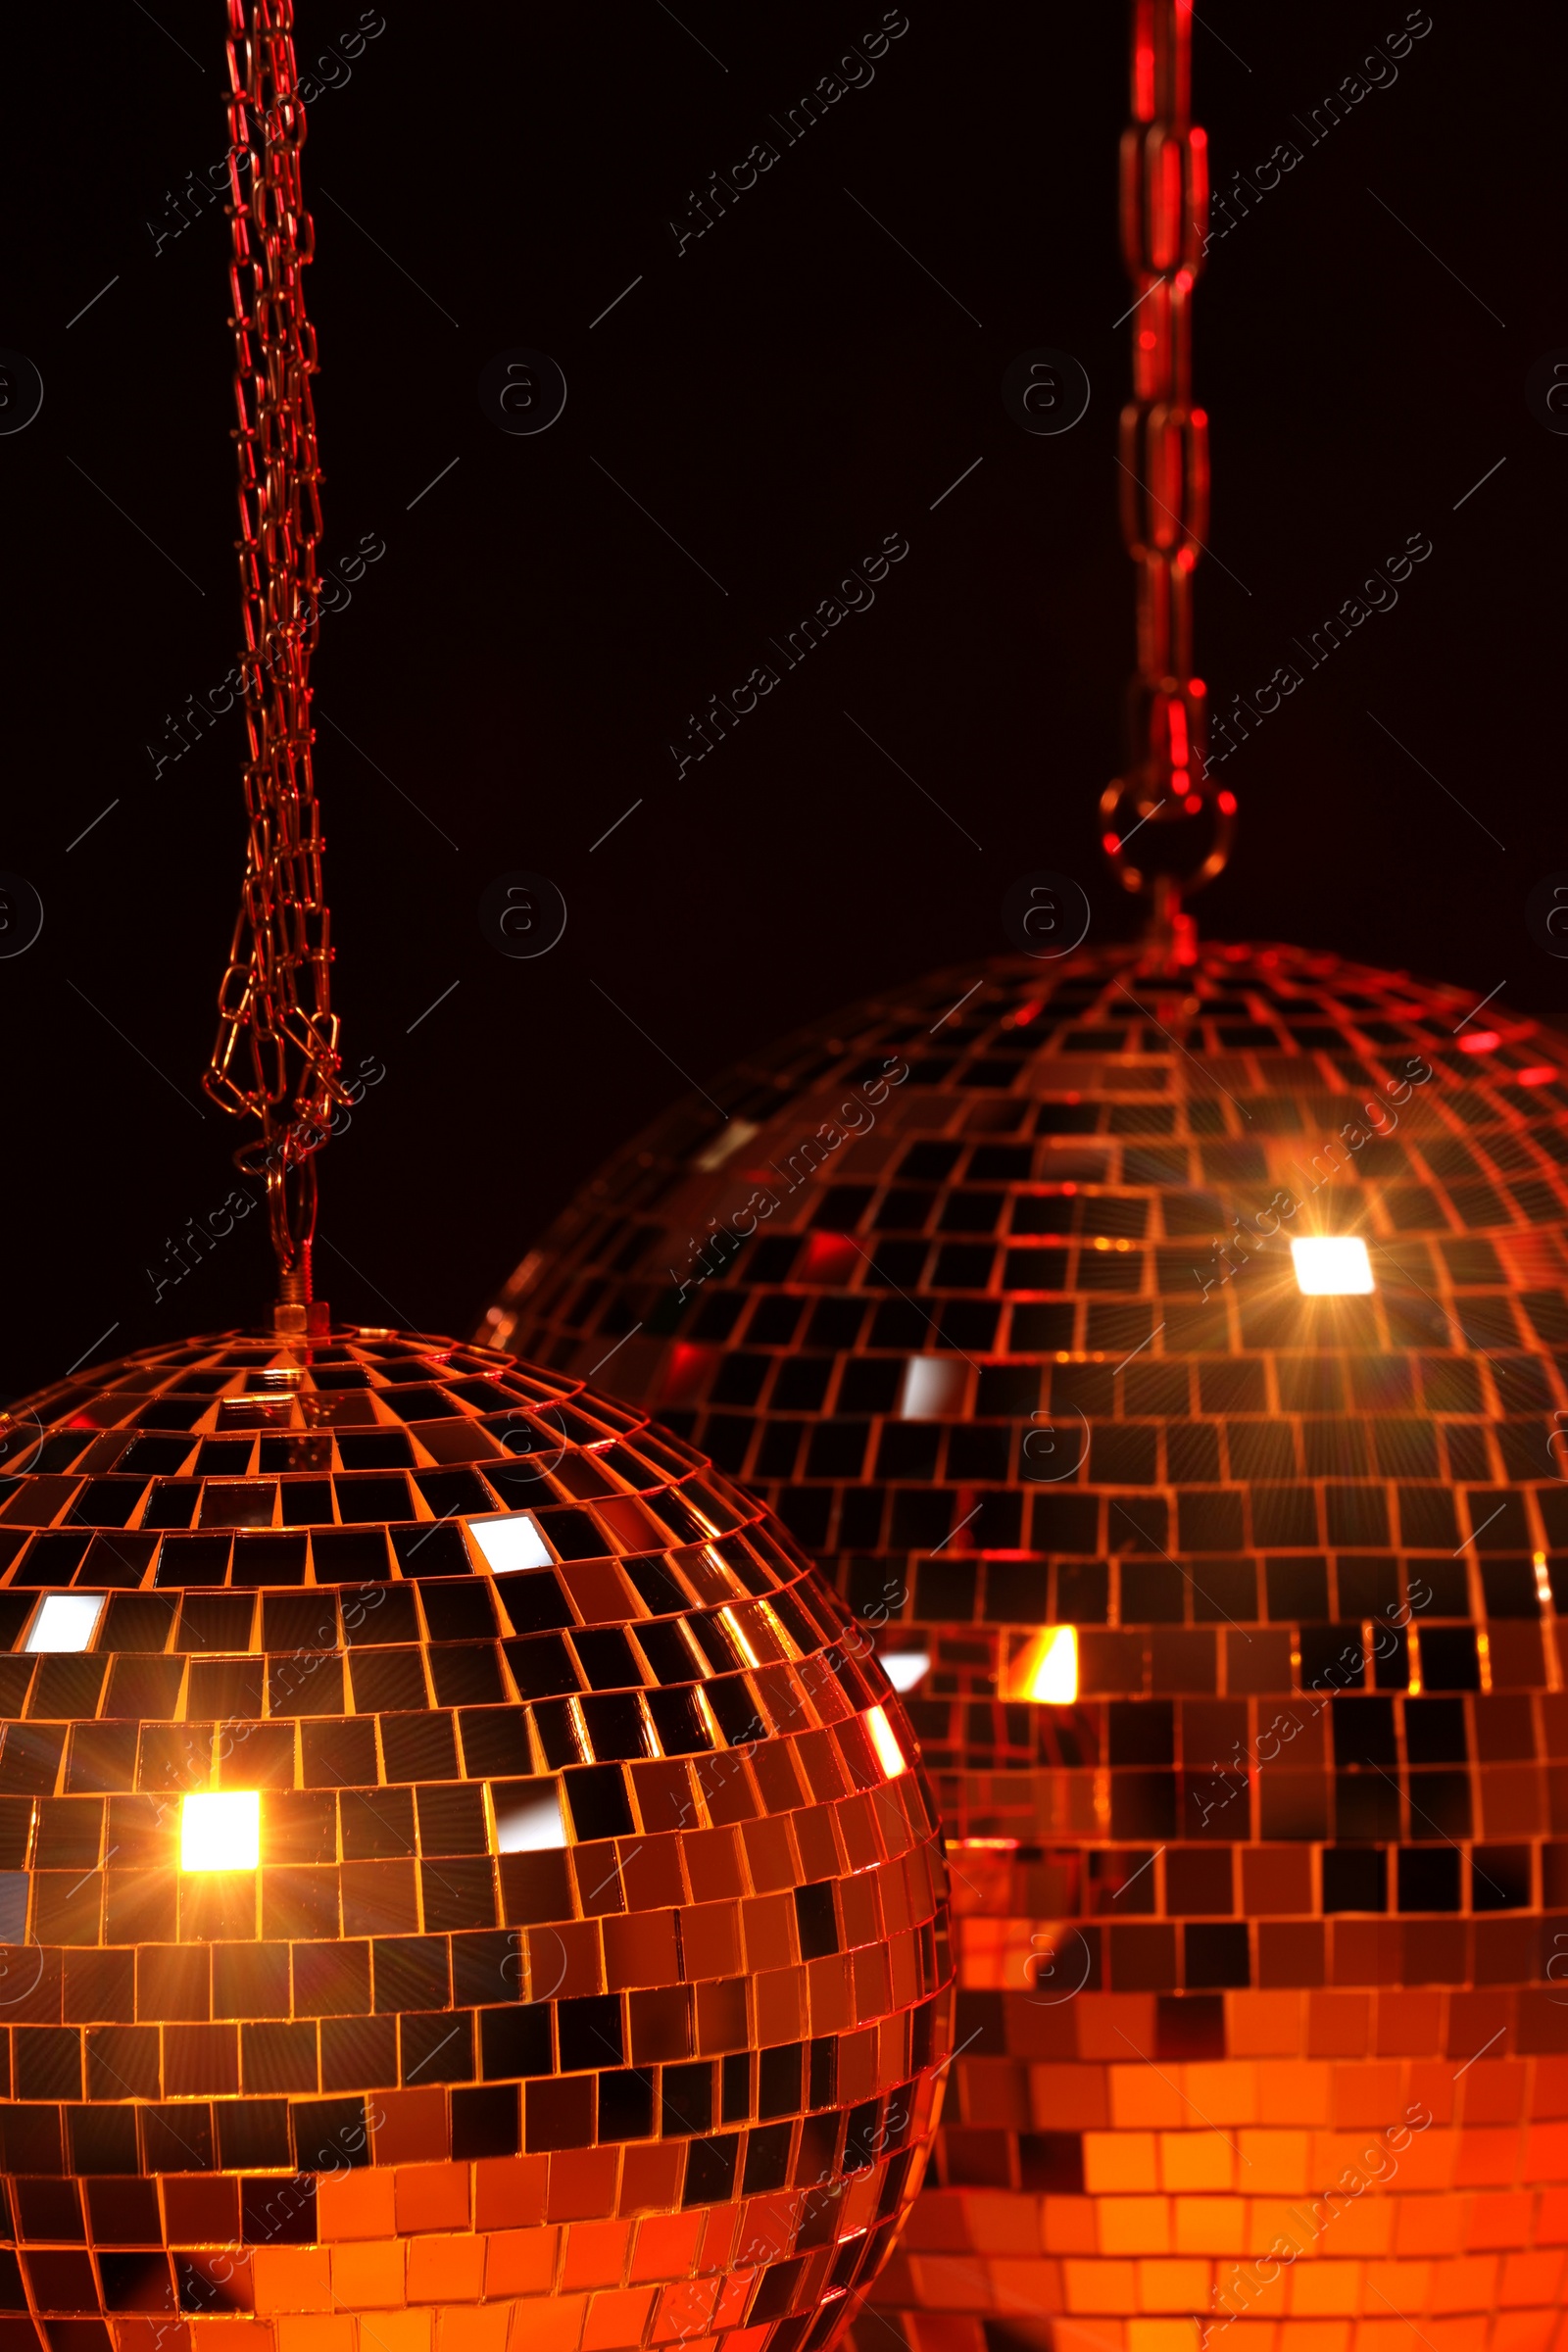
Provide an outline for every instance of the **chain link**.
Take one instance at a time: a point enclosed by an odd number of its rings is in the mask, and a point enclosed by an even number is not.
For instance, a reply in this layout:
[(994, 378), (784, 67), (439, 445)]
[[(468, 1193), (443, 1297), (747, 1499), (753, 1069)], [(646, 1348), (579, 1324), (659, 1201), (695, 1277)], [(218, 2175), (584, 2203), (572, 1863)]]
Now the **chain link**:
[[(1154, 898), (1156, 927), (1172, 935), (1178, 926), (1178, 894), (1209, 880), (1227, 861), (1234, 828), (1235, 799), (1205, 775), (1206, 697), (1202, 680), (1193, 675), (1192, 581), (1206, 530), (1209, 477), (1206, 415), (1191, 399), (1191, 302), (1202, 259), (1208, 208), (1207, 143), (1204, 131), (1191, 122), (1190, 71), (1191, 0), (1131, 0), (1131, 122), (1120, 143), (1120, 205), (1123, 253), (1135, 298), (1132, 310), (1133, 395), (1120, 416), (1121, 518), (1124, 541), (1138, 568), (1137, 669), (1129, 690), (1127, 773), (1107, 786), (1101, 803), (1102, 845), (1124, 888)], [(1136, 860), (1128, 854), (1134, 832), (1141, 836)]]
[(291, 0), (227, 0), (232, 322), (235, 334), (240, 579), (244, 640), (240, 656), (248, 747), (244, 773), (248, 835), (242, 902), (219, 997), (219, 1034), (203, 1086), (227, 1112), (258, 1119), (262, 1132), (234, 1155), (244, 1172), (264, 1175), (283, 1298), (309, 1299), (316, 1199), (314, 1153), (325, 1141), (335, 1106), (346, 1099), (339, 1078), (339, 1025), (330, 1008), (329, 914), (322, 895), (321, 839), (312, 765), (309, 669), (318, 619), (319, 471), (310, 379), (318, 365), (315, 335), (304, 309), (303, 270), (314, 257), (314, 228), (302, 199), (300, 162), (307, 127), (294, 66)]

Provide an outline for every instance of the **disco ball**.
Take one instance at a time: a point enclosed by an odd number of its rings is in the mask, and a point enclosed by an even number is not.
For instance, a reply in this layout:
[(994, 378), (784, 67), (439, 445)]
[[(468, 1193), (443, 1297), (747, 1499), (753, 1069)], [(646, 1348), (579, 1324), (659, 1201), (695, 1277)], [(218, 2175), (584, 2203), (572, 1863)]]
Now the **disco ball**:
[(14, 2211), (0, 2258), (3, 2352), (508, 2352), (673, 2343), (802, 2352), (830, 2344), (887, 2254), (921, 2176), (951, 2038), (946, 1875), (906, 1716), (831, 1594), (770, 1519), (678, 1439), (568, 1380), (453, 1342), (347, 1326), (318, 1341), (239, 1331), (142, 1352), (31, 1397), (0, 1420), (0, 2018), (11, 2070), (0, 2132)]
[(869, 1627), (925, 1744), (952, 1840), (959, 1981), (956, 2101), (876, 2314), (924, 2352), (1041, 2346), (1178, 2352), (1234, 2326), (1324, 2352), (1530, 2352), (1553, 2339), (1568, 2230), (1568, 1703), (1556, 1607), (1568, 1607), (1568, 1088), (1560, 1040), (1471, 997), (1295, 950), (1208, 947), (1174, 980), (1118, 950), (956, 970), (842, 1014), (715, 1085), (729, 1120), (693, 1098), (617, 1157), (515, 1274), (485, 1327), (564, 1371), (594, 1361), (772, 1501)]

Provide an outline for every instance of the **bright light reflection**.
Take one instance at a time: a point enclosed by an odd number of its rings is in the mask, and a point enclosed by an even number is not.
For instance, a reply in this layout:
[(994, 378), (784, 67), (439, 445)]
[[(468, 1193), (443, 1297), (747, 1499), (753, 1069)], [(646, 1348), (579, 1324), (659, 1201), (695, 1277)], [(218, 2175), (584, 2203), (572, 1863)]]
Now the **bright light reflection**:
[(260, 1815), (258, 1791), (229, 1791), (219, 1793), (188, 1794), (182, 1799), (180, 1858), (182, 1871), (254, 1871), (259, 1865)]
[(928, 1652), (911, 1650), (882, 1653), (878, 1660), (894, 1689), (902, 1695), (914, 1688), (926, 1676), (932, 1660)]
[(724, 1606), (718, 1612), (740, 1649), (747, 1664), (755, 1668), (760, 1663), (752, 1643), (732, 1607)]
[(915, 1420), (938, 1418), (961, 1410), (965, 1372), (964, 1361), (949, 1357), (913, 1356), (906, 1360), (897, 1411), (899, 1419)]
[(892, 1781), (908, 1768), (889, 1719), (881, 1706), (875, 1706), (867, 1710), (864, 1721), (885, 1778)]
[(567, 1842), (563, 1817), (559, 1786), (552, 1782), (535, 1793), (495, 1790), (498, 1852), (505, 1853), (530, 1852), (564, 1847)]
[(1375, 1286), (1365, 1241), (1355, 1236), (1311, 1236), (1293, 1239), (1291, 1245), (1298, 1287), (1303, 1296), (1335, 1296), (1371, 1294)]
[(1079, 1672), (1076, 1629), (1069, 1625), (1045, 1631), (1033, 1640), (1017, 1660), (1011, 1676), (1011, 1695), (1042, 1704), (1071, 1704), (1077, 1699)]
[(81, 1652), (89, 1647), (102, 1610), (104, 1595), (100, 1593), (72, 1592), (52, 1594), (45, 1597), (23, 1645), (27, 1652)]
[(532, 1516), (525, 1512), (500, 1517), (467, 1521), (468, 1530), (491, 1571), (497, 1575), (553, 1565), (553, 1558)]

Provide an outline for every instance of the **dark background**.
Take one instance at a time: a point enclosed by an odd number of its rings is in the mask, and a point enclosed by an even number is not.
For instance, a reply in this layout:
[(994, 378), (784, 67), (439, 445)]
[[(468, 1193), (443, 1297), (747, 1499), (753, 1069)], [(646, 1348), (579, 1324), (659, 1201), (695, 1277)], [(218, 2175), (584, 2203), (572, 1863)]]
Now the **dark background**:
[[(999, 902), (1020, 872), (1054, 866), (1089, 886), (1099, 937), (1132, 927), (1096, 851), (1095, 796), (1116, 765), (1134, 590), (1115, 525), (1114, 417), (1128, 381), (1113, 172), (1126, 103), (1121, 6), (988, 8), (920, 0), (876, 69), (679, 259), (666, 223), (881, 21), (881, 8), (627, 0), (609, 10), (437, 9), (384, 0), (384, 28), (310, 113), (327, 568), (372, 531), (387, 551), (323, 628), (314, 675), (346, 1059), (386, 1068), (324, 1165), (320, 1288), (352, 1315), (456, 1331), (609, 1150), (693, 1079), (873, 986), (1004, 948)], [(1523, 903), (1567, 857), (1559, 814), (1562, 487), (1568, 452), (1526, 409), (1526, 370), (1568, 337), (1560, 267), (1563, 19), (1495, 20), (1435, 0), (1433, 28), (1318, 146), (1296, 125), (1405, 19), (1397, 4), (1271, 11), (1208, 0), (1195, 37), (1196, 114), (1209, 127), (1217, 186), (1295, 136), (1304, 161), (1212, 250), (1198, 301), (1196, 385), (1213, 419), (1212, 559), (1200, 568), (1200, 661), (1217, 702), (1255, 686), (1414, 531), (1435, 553), (1225, 769), (1243, 801), (1239, 854), (1200, 909), (1211, 932), (1294, 938), (1560, 1010), (1568, 973), (1530, 942)], [(47, 909), (37, 945), (0, 966), (7, 1195), (0, 1393), (53, 1380), (74, 1361), (255, 1315), (271, 1286), (257, 1213), (177, 1284), (168, 1244), (223, 1202), (237, 1132), (199, 1093), (243, 856), (237, 713), (153, 776), (172, 714), (220, 682), (237, 641), (224, 218), (216, 204), (176, 237), (171, 195), (224, 153), (222, 10), (216, 0), (106, 0), (93, 12), (12, 12), (0, 78), (0, 343), (31, 356), (47, 386), (38, 420), (0, 445), (7, 612), (1, 866), (33, 882)], [(877, 594), (682, 782), (666, 745), (891, 531), (910, 544)], [(570, 906), (564, 939), (540, 961), (506, 960), (477, 927), (484, 886), (512, 867), (554, 877)], [(1077, 354), (1094, 386), (1088, 415), (1060, 438), (1026, 436), (999, 397), (1006, 363), (1038, 344)], [(570, 397), (548, 434), (509, 438), (480, 414), (479, 370), (514, 345), (555, 355)], [(353, 0), (304, 0), (301, 64), (336, 49), (359, 22)]]

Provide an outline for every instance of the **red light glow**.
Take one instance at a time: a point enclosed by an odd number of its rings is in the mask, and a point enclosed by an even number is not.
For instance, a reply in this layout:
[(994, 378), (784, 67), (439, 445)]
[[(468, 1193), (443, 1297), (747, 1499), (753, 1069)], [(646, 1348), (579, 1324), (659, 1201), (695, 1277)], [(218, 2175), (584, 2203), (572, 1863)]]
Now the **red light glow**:
[(1154, 111), (1154, 58), (1152, 37), (1148, 27), (1141, 25), (1135, 41), (1133, 62), (1134, 111), (1140, 121), (1148, 122), (1152, 119)]
[(667, 1405), (681, 1404), (702, 1394), (704, 1385), (713, 1370), (719, 1351), (710, 1347), (690, 1343), (680, 1343), (673, 1348), (662, 1395), (662, 1401)]
[(1497, 1048), (1501, 1041), (1499, 1033), (1494, 1030), (1479, 1030), (1458, 1039), (1459, 1051), (1474, 1054), (1492, 1052)]
[(1515, 1083), (1524, 1086), (1534, 1087), (1549, 1083), (1559, 1074), (1552, 1065), (1535, 1063), (1515, 1073)]
[(835, 1283), (849, 1280), (860, 1256), (850, 1236), (817, 1230), (808, 1236), (800, 1279), (808, 1283)]

